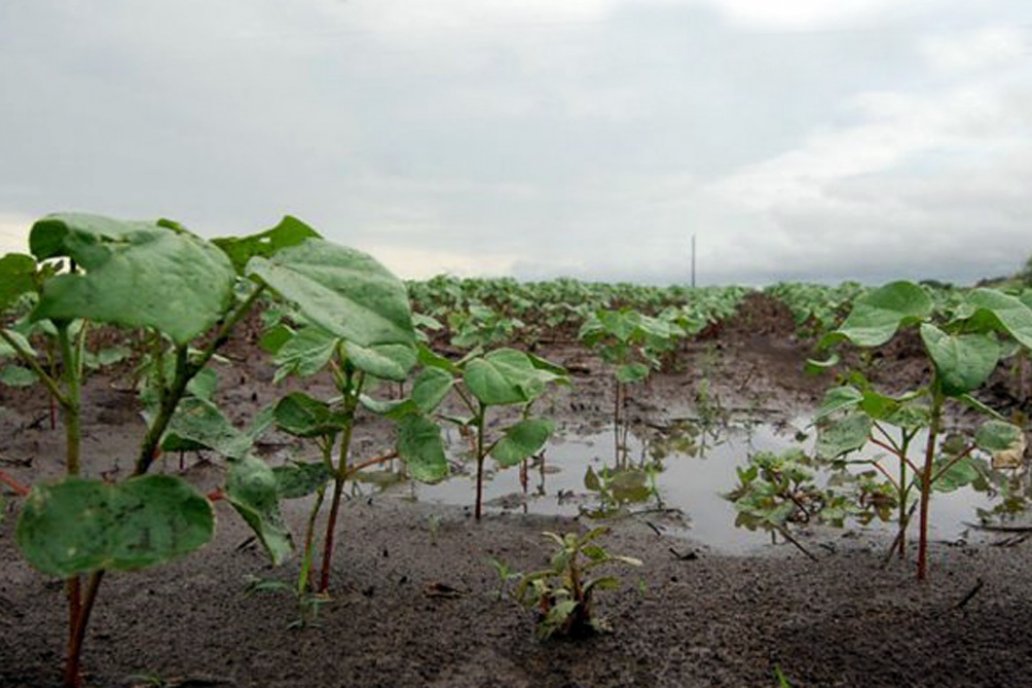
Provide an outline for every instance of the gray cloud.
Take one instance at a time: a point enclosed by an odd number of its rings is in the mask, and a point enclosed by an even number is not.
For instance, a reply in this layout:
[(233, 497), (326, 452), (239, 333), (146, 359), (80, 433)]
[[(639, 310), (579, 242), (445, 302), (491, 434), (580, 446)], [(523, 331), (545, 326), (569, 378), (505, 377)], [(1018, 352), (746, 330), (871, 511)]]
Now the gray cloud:
[(569, 0), (564, 3), (443, 0), (432, 5), (397, 0), (164, 2), (42, 0), (0, 4), (0, 128), (5, 164), (0, 171), (0, 225), (8, 235), (16, 223), (59, 208), (137, 217), (174, 216), (206, 234), (260, 230), (290, 211), (336, 240), (371, 250), (405, 275), (432, 271), (669, 281), (686, 280), (689, 236), (698, 233), (700, 274), (706, 282), (911, 277), (963, 280), (1013, 270), (1032, 247), (1022, 233), (1032, 152), (1027, 12), (1020, 2), (811, 2)]

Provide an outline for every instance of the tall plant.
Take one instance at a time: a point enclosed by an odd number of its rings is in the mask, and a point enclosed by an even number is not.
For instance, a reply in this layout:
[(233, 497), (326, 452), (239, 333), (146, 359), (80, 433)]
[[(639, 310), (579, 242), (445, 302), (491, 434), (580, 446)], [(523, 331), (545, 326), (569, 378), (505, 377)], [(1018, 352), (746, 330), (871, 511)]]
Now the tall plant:
[[(186, 397), (196, 399), (195, 408), (206, 409), (204, 396), (189, 391), (233, 329), (264, 293), (289, 302), (310, 321), (362, 347), (414, 346), (403, 287), (367, 255), (324, 242), (308, 227), (289, 216), (276, 228), (251, 237), (208, 242), (172, 221), (132, 222), (85, 214), (56, 214), (34, 223), (29, 236), (31, 255), (13, 254), (0, 259), (0, 311), (28, 293), (37, 301), (28, 319), (49, 325), (42, 330), (59, 354), (56, 374), (41, 366), (28, 340), (13, 329), (0, 329), (0, 339), (31, 369), (60, 407), (66, 437), (65, 478), (28, 489), (16, 528), (17, 544), (29, 563), (44, 574), (65, 578), (68, 604), (68, 645), (63, 684), (79, 686), (82, 644), (105, 572), (134, 570), (156, 565), (194, 551), (212, 539), (215, 522), (211, 501), (179, 477), (148, 474)], [(83, 340), (86, 322), (105, 323), (141, 332), (152, 358), (147, 424), (130, 477), (116, 484), (81, 476), (93, 457), (82, 457), (82, 418)], [(239, 447), (225, 449), (234, 461), (226, 488), (231, 503), (259, 533), (276, 562), (289, 555), (290, 539), (278, 530), (277, 487), (271, 469)], [(10, 475), (0, 474), (5, 483), (17, 484)]]
[[(885, 476), (897, 496), (899, 534), (896, 545), (902, 554), (913, 508), (919, 515), (917, 574), (919, 581), (927, 578), (927, 552), (930, 502), (934, 490), (951, 490), (977, 480), (980, 474), (979, 452), (995, 457), (1025, 445), (1024, 432), (974, 396), (1008, 351), (1032, 348), (1032, 310), (1017, 298), (992, 289), (973, 289), (958, 305), (943, 313), (936, 312), (926, 291), (913, 283), (902, 281), (886, 285), (859, 298), (841, 327), (826, 336), (819, 345), (825, 349), (846, 341), (866, 350), (886, 344), (902, 329), (916, 327), (929, 365), (929, 377), (922, 386), (896, 395), (880, 392), (860, 375), (853, 375), (849, 383), (830, 389), (818, 414), (822, 420), (817, 452), (824, 458), (835, 459), (862, 450), (870, 444), (888, 452), (897, 462), (895, 474), (878, 460), (868, 461)], [(960, 442), (942, 443), (947, 414), (960, 407), (972, 408), (986, 418), (980, 427)], [(925, 433), (919, 458), (913, 458), (910, 451)], [(821, 366), (835, 365), (839, 356), (834, 355)], [(912, 491), (918, 492), (916, 504), (911, 501)]]

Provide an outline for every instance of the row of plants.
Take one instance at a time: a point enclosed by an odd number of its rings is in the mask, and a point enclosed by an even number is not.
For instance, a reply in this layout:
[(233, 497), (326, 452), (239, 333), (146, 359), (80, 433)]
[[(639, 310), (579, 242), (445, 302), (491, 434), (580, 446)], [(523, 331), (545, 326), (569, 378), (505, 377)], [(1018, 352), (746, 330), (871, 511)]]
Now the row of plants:
[[(29, 235), (31, 255), (9, 254), (0, 259), (0, 309), (11, 316), (0, 332), (5, 354), (43, 385), (59, 410), (65, 436), (64, 478), (27, 487), (3, 472), (0, 481), (24, 497), (14, 532), (24, 559), (42, 573), (63, 579), (69, 615), (64, 685), (80, 686), (83, 642), (104, 578), (110, 572), (144, 569), (193, 553), (213, 538), (215, 524), (213, 501), (226, 500), (253, 530), (274, 564), (284, 563), (295, 548), (294, 538), (282, 516), (280, 501), (315, 495), (299, 548), (301, 555), (296, 591), (303, 605), (328, 592), (344, 484), (363, 470), (400, 457), (412, 478), (432, 483), (448, 473), (440, 422), (458, 424), (474, 441), (479, 475), (474, 512), (481, 517), (480, 475), (488, 455), (505, 465), (521, 462), (541, 448), (553, 430), (551, 422), (532, 413), (532, 404), (552, 384), (566, 382), (566, 371), (540, 358), (514, 349), (476, 350), (456, 361), (437, 355), (422, 342), (413, 322), (406, 286), (368, 255), (327, 242), (305, 224), (289, 216), (273, 229), (251, 236), (204, 240), (173, 221), (129, 222), (91, 215), (58, 213), (36, 222)], [(95, 353), (87, 348), (88, 332), (96, 323), (117, 327), (134, 346), (135, 374), (146, 425), (129, 478), (115, 482), (87, 477), (105, 457), (83, 456), (83, 384)], [(217, 353), (240, 323), (260, 302), (266, 309), (267, 328), (260, 342), (277, 367), (276, 381), (326, 371), (336, 387), (331, 398), (318, 399), (304, 392), (288, 393), (242, 428), (232, 425), (215, 403)], [(171, 452), (201, 449), (216, 451), (228, 461), (224, 486), (206, 495), (177, 475), (152, 473), (153, 466)], [(321, 460), (271, 468), (254, 450), (259, 438), (273, 428), (313, 443)], [(357, 418), (364, 413), (380, 415), (395, 425), (396, 446), (384, 455), (358, 457), (350, 442)], [(401, 400), (376, 397), (388, 382), (405, 382), (416, 369), (410, 395)], [(493, 408), (519, 407), (518, 420), (487, 424)], [(453, 394), (468, 414), (444, 413), (444, 401)], [(325, 507), (321, 546), (315, 535)]]
[[(0, 480), (24, 496), (15, 531), (19, 548), (32, 567), (64, 580), (69, 622), (65, 685), (80, 685), (82, 644), (105, 574), (151, 567), (195, 551), (214, 537), (214, 501), (226, 500), (251, 527), (275, 564), (285, 562), (296, 546), (280, 510), (281, 500), (311, 497), (311, 510), (301, 540), (296, 595), (310, 609), (329, 592), (343, 488), (362, 471), (399, 458), (413, 479), (433, 483), (449, 474), (440, 426), (455, 425), (469, 440), (476, 467), (475, 517), (481, 519), (484, 464), (489, 456), (503, 466), (519, 465), (542, 450), (555, 426), (533, 408), (550, 386), (568, 383), (566, 370), (534, 354), (497, 345), (512, 337), (499, 318), (537, 318), (542, 301), (511, 299), (512, 283), (474, 282), (472, 302), (462, 283), (442, 277), (434, 293), (449, 294), (448, 310), (435, 311), (432, 298), (401, 282), (368, 255), (327, 242), (295, 217), (254, 236), (204, 240), (173, 221), (127, 222), (92, 215), (60, 214), (41, 219), (30, 231), (30, 255), (10, 254), (0, 259), (0, 310), (9, 314), (0, 341), (17, 378), (42, 383), (59, 411), (65, 434), (65, 478), (27, 488), (0, 471)], [(840, 483), (817, 489), (806, 455), (755, 456), (733, 496), (747, 526), (786, 529), (792, 521), (821, 519), (831, 522), (896, 514), (900, 534), (892, 550), (905, 555), (907, 526), (918, 513), (918, 579), (927, 577), (928, 506), (933, 493), (992, 478), (984, 464), (1024, 453), (1024, 427), (990, 409), (973, 395), (1003, 359), (1026, 356), (1032, 345), (1032, 318), (1027, 291), (1017, 296), (989, 288), (943, 294), (907, 281), (856, 295), (847, 316), (818, 345), (832, 354), (813, 368), (836, 368), (838, 347), (881, 347), (904, 329), (917, 328), (931, 372), (925, 384), (899, 395), (879, 391), (858, 372), (842, 373), (819, 411), (817, 459), (838, 470)], [(690, 308), (683, 292), (618, 285), (576, 318), (579, 339), (610, 364), (614, 377), (614, 428), (619, 428), (626, 386), (644, 381), (681, 342), (733, 313), (746, 289), (694, 291)], [(131, 357), (147, 425), (129, 478), (116, 483), (82, 477), (89, 457), (82, 456), (82, 385), (91, 368)], [(276, 366), (275, 381), (324, 374), (334, 382), (333, 394), (321, 399), (304, 392), (288, 393), (240, 429), (229, 422), (216, 403), (218, 353), (238, 325), (260, 304), (266, 312), (261, 345)], [(526, 575), (516, 594), (541, 610), (541, 635), (592, 627), (591, 592), (615, 585), (615, 578), (584, 579), (582, 574), (604, 564), (635, 561), (609, 555), (596, 541), (602, 530), (584, 535), (552, 535), (559, 549), (549, 570)], [(168, 452), (206, 448), (225, 456), (228, 468), (223, 488), (204, 495), (180, 477), (150, 471)], [(313, 444), (319, 460), (272, 468), (256, 453), (256, 442), (272, 428)], [(357, 456), (350, 441), (361, 413), (379, 416), (395, 425), (395, 447), (376, 456)], [(462, 337), (455, 313), (474, 318), (456, 354), (443, 357), (427, 345), (442, 317)], [(943, 441), (944, 419), (962, 405), (987, 418), (971, 434)], [(91, 350), (88, 335), (95, 323), (121, 328), (128, 344)], [(612, 475), (595, 475), (597, 490), (614, 489)], [(384, 395), (392, 383), (403, 383), (407, 396)], [(564, 299), (584, 285), (563, 282)], [(413, 316), (410, 291), (424, 310)]]

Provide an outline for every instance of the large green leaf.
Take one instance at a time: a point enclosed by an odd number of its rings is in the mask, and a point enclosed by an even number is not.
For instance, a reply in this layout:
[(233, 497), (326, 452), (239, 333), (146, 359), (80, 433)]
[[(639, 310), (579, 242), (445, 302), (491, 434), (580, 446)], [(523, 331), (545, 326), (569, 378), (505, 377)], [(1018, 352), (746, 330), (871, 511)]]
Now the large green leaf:
[(398, 422), (397, 450), (400, 456), (405, 461), (410, 475), (418, 481), (432, 483), (447, 477), (448, 469), (440, 428), (427, 418), (417, 415), (408, 415)]
[(229, 458), (241, 458), (251, 449), (253, 442), (252, 438), (234, 427), (216, 406), (212, 402), (194, 397), (188, 397), (179, 402), (161, 444), (163, 451), (195, 451), (199, 449), (210, 449), (218, 452)]
[(979, 462), (971, 457), (965, 457), (950, 464), (951, 459), (945, 458), (936, 462), (935, 467), (937, 473), (940, 468), (946, 469), (933, 481), (932, 488), (938, 492), (949, 493), (968, 485), (979, 479), (981, 475), (978, 469)]
[(35, 283), (36, 261), (30, 256), (22, 254), (12, 253), (3, 256), (0, 260), (0, 311), (6, 309), (24, 293), (35, 290)]
[(283, 520), (279, 506), (280, 484), (274, 471), (263, 461), (253, 456), (247, 456), (243, 460), (232, 462), (227, 480), (226, 494), (228, 500), (255, 533), (276, 566), (288, 560), (293, 548), (291, 535)]
[(871, 420), (866, 414), (854, 413), (820, 428), (817, 441), (816, 452), (818, 457), (824, 459), (833, 459), (851, 451), (859, 449), (865, 445), (869, 437), (872, 425)]
[(301, 377), (309, 377), (321, 371), (333, 357), (340, 339), (319, 327), (306, 326), (291, 335), (285, 342), (281, 343), (273, 357), (273, 362), (279, 367), (273, 381), (277, 383), (289, 375)]
[(428, 414), (433, 412), (448, 395), (455, 383), (455, 378), (450, 372), (437, 368), (425, 368), (417, 377), (413, 384), (411, 398), (417, 405), (421, 412)]
[(314, 493), (332, 478), (332, 473), (329, 467), (323, 462), (312, 462), (310, 463), (298, 463), (285, 466), (276, 467), (272, 469), (277, 482), (277, 486), (280, 499), (292, 499), (301, 498)]
[(1024, 441), (1023, 430), (1014, 424), (997, 420), (989, 420), (981, 425), (975, 435), (975, 443), (980, 449), (994, 454), (1010, 450), (1020, 445)]
[(551, 421), (543, 419), (525, 419), (507, 428), (503, 436), (494, 446), (490, 453), (502, 466), (512, 466), (540, 451), (547, 441), (554, 429), (554, 425)]
[(162, 475), (135, 477), (117, 484), (71, 477), (57, 483), (36, 486), (27, 498), (17, 525), (16, 536), (18, 544), (28, 562), (43, 573), (63, 578), (99, 569), (134, 570), (158, 564), (187, 554), (206, 544), (213, 536), (215, 520), (212, 507), (206, 498), (180, 478)]
[(477, 399), (486, 405), (500, 405), (529, 402), (538, 397), (543, 391), (548, 382), (558, 380), (559, 376), (549, 370), (535, 366), (532, 360), (525, 353), (512, 349), (504, 348), (490, 352), (482, 357), (472, 359), (465, 364), (463, 375), (464, 382)]
[(343, 413), (333, 410), (325, 403), (302, 392), (293, 392), (280, 400), (275, 406), (274, 417), (279, 428), (292, 435), (305, 438), (331, 436), (340, 432), (347, 425), (347, 419)]
[(838, 411), (853, 408), (860, 404), (864, 398), (864, 394), (854, 387), (849, 385), (828, 389), (822, 403), (816, 413), (816, 420), (824, 418)]
[(270, 257), (278, 251), (287, 247), (297, 245), (310, 238), (321, 238), (317, 232), (300, 220), (289, 215), (284, 217), (276, 227), (265, 231), (244, 237), (213, 238), (212, 242), (227, 254), (238, 273), (243, 273), (247, 263), (254, 256)]
[(414, 334), (406, 288), (402, 282), (373, 258), (364, 253), (317, 239), (309, 239), (298, 245), (282, 249), (269, 258), (255, 256), (247, 265), (247, 274), (261, 280), (286, 299), (294, 303), (305, 319), (338, 337), (363, 347), (387, 344), (414, 345)]
[(943, 393), (950, 397), (956, 397), (972, 391), (980, 387), (994, 370), (999, 359), (1000, 348), (994, 334), (948, 334), (931, 324), (923, 323), (920, 328), (921, 336), (927, 350), (935, 365), (939, 382)]
[(976, 321), (984, 319), (991, 324), (993, 328), (1008, 334), (1027, 348), (1032, 349), (1032, 310), (1019, 299), (992, 289), (980, 288), (972, 291), (968, 296), (968, 303), (977, 309), (972, 319)]
[(888, 284), (857, 299), (850, 314), (839, 329), (826, 336), (819, 345), (823, 347), (842, 339), (847, 339), (857, 345), (867, 347), (879, 346), (889, 341), (901, 325), (925, 319), (932, 313), (933, 304), (927, 293), (918, 285), (905, 281), (899, 281)]
[(32, 227), (30, 242), (34, 254), (40, 259), (68, 256), (86, 273), (56, 275), (44, 283), (40, 301), (32, 315), (33, 319), (70, 320), (80, 318), (132, 327), (153, 327), (167, 334), (178, 344), (186, 344), (213, 326), (232, 305), (235, 274), (227, 256), (215, 246), (167, 223), (127, 222), (91, 215), (64, 214), (47, 216)]
[(396, 381), (404, 381), (409, 371), (415, 365), (417, 358), (417, 351), (413, 345), (405, 344), (383, 344), (367, 347), (363, 347), (348, 341), (345, 345), (349, 361), (358, 369), (378, 378)]

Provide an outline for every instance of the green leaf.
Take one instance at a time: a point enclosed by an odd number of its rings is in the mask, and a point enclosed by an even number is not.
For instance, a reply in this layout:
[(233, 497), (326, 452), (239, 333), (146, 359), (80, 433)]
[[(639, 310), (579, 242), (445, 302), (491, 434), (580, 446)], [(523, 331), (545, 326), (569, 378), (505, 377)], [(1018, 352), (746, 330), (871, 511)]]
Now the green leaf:
[(398, 430), (397, 447), (399, 455), (406, 463), (410, 477), (421, 482), (434, 483), (448, 476), (448, 468), (440, 428), (427, 418), (417, 415), (409, 415), (398, 421)]
[(276, 467), (272, 469), (277, 483), (277, 490), (280, 499), (292, 499), (301, 498), (314, 493), (329, 481), (332, 477), (332, 473), (324, 462), (313, 462), (311, 463), (297, 463), (285, 466)]
[(901, 325), (926, 319), (932, 313), (933, 304), (926, 291), (914, 283), (899, 280), (867, 293), (857, 299), (850, 314), (839, 329), (826, 336), (818, 346), (822, 348), (841, 339), (847, 339), (859, 346), (870, 347), (879, 346), (889, 341)]
[(30, 256), (16, 253), (11, 253), (0, 257), (0, 312), (14, 303), (22, 294), (35, 290), (36, 261)]
[(980, 288), (968, 293), (967, 302), (977, 309), (972, 319), (977, 321), (980, 317), (987, 318), (993, 328), (1008, 334), (1028, 349), (1032, 349), (1032, 309), (1019, 299), (992, 289)]
[(448, 395), (455, 383), (455, 378), (450, 372), (437, 368), (425, 368), (417, 377), (413, 384), (411, 396), (423, 414), (430, 414), (437, 408)]
[(997, 420), (989, 420), (982, 424), (977, 431), (975, 437), (975, 443), (978, 448), (993, 454), (1010, 450), (1024, 442), (1024, 437), (1022, 429), (1014, 424)]
[(316, 239), (309, 239), (300, 244), (283, 249), (269, 258), (255, 256), (248, 264), (246, 273), (263, 281), (284, 298), (294, 303), (304, 318), (335, 336), (363, 347), (387, 344), (414, 345), (414, 333), (405, 285), (373, 258), (364, 253)]
[(816, 413), (816, 420), (819, 420), (839, 411), (846, 409), (853, 408), (863, 401), (864, 395), (859, 390), (852, 386), (847, 385), (829, 389), (826, 393), (822, 403)]
[(507, 428), (503, 436), (494, 446), (490, 453), (502, 466), (512, 466), (540, 451), (544, 446), (554, 429), (554, 425), (551, 421), (543, 419), (525, 419)]
[(17, 365), (10, 364), (0, 368), (0, 384), (12, 387), (27, 387), (36, 383), (38, 379), (34, 371)]
[(178, 344), (184, 345), (206, 331), (228, 311), (233, 302), (234, 271), (227, 257), (218, 248), (189, 233), (155, 223), (121, 221), (92, 215), (62, 214), (47, 216), (33, 226), (29, 239), (33, 252), (39, 259), (66, 256), (74, 260), (86, 273), (56, 275), (44, 283), (41, 298), (31, 317), (35, 320), (45, 319), (70, 321), (79, 318), (131, 327), (152, 327), (167, 334)]
[(252, 439), (234, 427), (216, 406), (212, 402), (194, 397), (181, 399), (169, 424), (161, 445), (163, 451), (195, 451), (199, 449), (210, 449), (218, 452), (229, 458), (241, 458), (252, 448)]
[(441, 356), (424, 344), (420, 342), (417, 346), (419, 364), (427, 368), (437, 368), (448, 372), (454, 376), (460, 374), (460, 368), (448, 358)]
[(291, 535), (283, 520), (279, 506), (280, 484), (274, 471), (261, 460), (252, 456), (231, 464), (226, 487), (227, 500), (253, 530), (275, 566), (281, 564), (289, 558), (293, 548)]
[(558, 380), (559, 376), (547, 370), (537, 368), (525, 353), (513, 349), (503, 348), (488, 353), (482, 357), (471, 359), (465, 365), (463, 376), (464, 382), (477, 399), (487, 406), (529, 402), (541, 395), (548, 382)]
[(273, 357), (273, 361), (279, 368), (273, 381), (277, 383), (290, 374), (300, 377), (309, 377), (321, 371), (334, 355), (340, 339), (318, 327), (307, 326), (300, 329), (280, 345)]
[(833, 459), (846, 453), (862, 448), (867, 442), (871, 431), (872, 423), (870, 418), (864, 414), (851, 414), (842, 419), (820, 428), (817, 441), (816, 452), (818, 457), (824, 459)]
[(297, 245), (310, 238), (321, 238), (318, 233), (300, 220), (288, 215), (275, 227), (266, 231), (244, 237), (213, 238), (212, 242), (226, 253), (238, 273), (243, 274), (247, 262), (254, 256), (270, 257), (281, 249)]
[(258, 343), (262, 351), (269, 354), (277, 354), (284, 345), (294, 337), (294, 330), (282, 323), (278, 323), (264, 332), (261, 337)]
[(393, 400), (379, 400), (364, 394), (359, 396), (359, 400), (363, 407), (374, 413), (391, 419), (396, 421), (400, 420), (406, 416), (414, 414), (418, 415), (421, 411), (420, 407), (411, 399)]
[(941, 389), (946, 396), (957, 397), (979, 388), (988, 378), (995, 368), (999, 359), (1000, 348), (994, 334), (971, 334), (951, 335), (928, 323), (923, 323), (920, 329), (922, 339), (935, 365)]
[(641, 363), (630, 363), (619, 366), (616, 371), (615, 376), (618, 381), (626, 384), (638, 382), (648, 377), (650, 373), (650, 369), (648, 365)]
[(16, 529), (17, 544), (31, 565), (45, 574), (63, 578), (100, 569), (135, 570), (159, 564), (188, 554), (210, 541), (214, 532), (215, 519), (212, 507), (206, 498), (183, 480), (173, 476), (152, 475), (132, 478), (117, 484), (71, 477), (56, 483), (36, 486), (26, 499)]
[(415, 365), (417, 358), (417, 352), (414, 346), (406, 344), (386, 344), (363, 347), (348, 341), (345, 346), (350, 362), (358, 369), (378, 378), (396, 381), (404, 381), (407, 377), (408, 372)]
[[(976, 461), (970, 457), (966, 457), (956, 462), (936, 478), (932, 486), (935, 491), (946, 493), (955, 491), (976, 481), (981, 477)], [(945, 464), (947, 458), (936, 463), (936, 468)]]
[(305, 438), (334, 436), (346, 427), (347, 419), (344, 414), (333, 410), (325, 403), (302, 392), (293, 392), (280, 400), (275, 406), (274, 417), (279, 428), (292, 435)]

